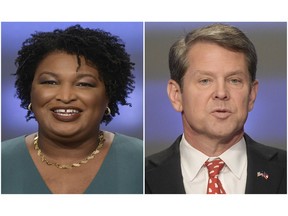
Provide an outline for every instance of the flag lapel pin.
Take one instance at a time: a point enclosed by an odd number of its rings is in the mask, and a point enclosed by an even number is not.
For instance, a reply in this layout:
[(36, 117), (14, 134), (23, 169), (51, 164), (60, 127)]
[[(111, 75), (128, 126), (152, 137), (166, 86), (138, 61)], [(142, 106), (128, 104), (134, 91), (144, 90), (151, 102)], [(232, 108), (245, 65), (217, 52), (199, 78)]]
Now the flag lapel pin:
[(266, 172), (260, 171), (257, 172), (257, 177), (261, 177), (265, 179), (266, 181), (269, 177), (269, 176)]

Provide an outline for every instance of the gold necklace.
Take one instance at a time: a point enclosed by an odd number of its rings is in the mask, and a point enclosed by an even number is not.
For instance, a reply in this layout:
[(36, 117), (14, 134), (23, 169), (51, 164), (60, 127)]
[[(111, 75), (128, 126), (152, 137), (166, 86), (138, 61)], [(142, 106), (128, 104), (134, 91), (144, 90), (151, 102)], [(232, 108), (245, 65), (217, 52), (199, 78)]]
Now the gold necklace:
[(75, 167), (79, 167), (83, 164), (86, 164), (87, 162), (95, 157), (95, 155), (99, 153), (101, 148), (103, 147), (105, 140), (103, 131), (100, 131), (99, 133), (98, 140), (98, 144), (96, 149), (88, 156), (82, 160), (76, 163), (74, 163), (70, 165), (64, 164), (60, 164), (56, 162), (49, 162), (45, 157), (38, 145), (38, 134), (35, 135), (34, 140), (34, 148), (37, 152), (37, 154), (41, 159), (41, 161), (46, 163), (46, 164), (50, 166), (54, 166), (60, 169), (71, 169)]

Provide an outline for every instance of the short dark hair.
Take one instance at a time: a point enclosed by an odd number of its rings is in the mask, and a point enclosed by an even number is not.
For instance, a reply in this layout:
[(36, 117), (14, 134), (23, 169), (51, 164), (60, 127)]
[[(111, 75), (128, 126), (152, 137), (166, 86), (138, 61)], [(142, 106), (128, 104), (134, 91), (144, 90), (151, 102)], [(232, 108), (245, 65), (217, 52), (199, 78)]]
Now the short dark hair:
[(218, 45), (230, 50), (243, 53), (245, 54), (250, 78), (252, 82), (256, 79), (257, 61), (257, 57), (256, 50), (253, 44), (249, 39), (242, 31), (235, 27), (229, 25), (223, 24), (214, 24), (201, 28), (196, 29), (190, 32), (185, 36), (181, 38), (174, 43), (170, 49), (169, 56), (169, 61), (170, 77), (174, 80), (182, 87), (182, 80), (189, 66), (189, 63), (187, 57), (189, 51), (192, 45), (198, 42), (209, 42), (218, 44)]
[[(135, 64), (130, 61), (130, 55), (126, 52), (124, 43), (119, 37), (99, 29), (95, 29), (83, 28), (79, 25), (74, 25), (63, 30), (57, 29), (51, 32), (36, 32), (29, 38), (24, 41), (21, 48), (18, 52), (18, 56), (15, 61), (17, 67), (15, 84), (16, 90), (16, 95), (21, 101), (21, 107), (27, 109), (30, 102), (30, 96), (31, 88), (35, 72), (40, 62), (49, 54), (56, 51), (60, 51), (69, 54), (77, 55), (78, 61), (80, 56), (82, 56), (99, 71), (99, 75), (105, 86), (107, 96), (109, 99), (109, 107), (111, 111), (111, 115), (104, 115), (101, 122), (109, 123), (116, 114), (120, 115), (118, 104), (132, 106), (126, 100), (128, 96), (134, 89), (134, 76), (132, 73)], [(27, 121), (36, 116), (28, 109), (26, 117)]]

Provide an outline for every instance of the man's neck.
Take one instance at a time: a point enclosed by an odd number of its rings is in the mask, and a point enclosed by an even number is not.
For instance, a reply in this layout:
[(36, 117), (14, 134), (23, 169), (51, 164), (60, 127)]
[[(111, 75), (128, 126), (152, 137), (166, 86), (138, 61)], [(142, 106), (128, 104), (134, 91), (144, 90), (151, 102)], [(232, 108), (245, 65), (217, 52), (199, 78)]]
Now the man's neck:
[(184, 134), (185, 138), (190, 145), (201, 152), (210, 157), (216, 157), (220, 155), (234, 145), (240, 141), (244, 134), (243, 130), (240, 131), (228, 137), (222, 137), (214, 136), (208, 137), (208, 136), (185, 130), (184, 129)]

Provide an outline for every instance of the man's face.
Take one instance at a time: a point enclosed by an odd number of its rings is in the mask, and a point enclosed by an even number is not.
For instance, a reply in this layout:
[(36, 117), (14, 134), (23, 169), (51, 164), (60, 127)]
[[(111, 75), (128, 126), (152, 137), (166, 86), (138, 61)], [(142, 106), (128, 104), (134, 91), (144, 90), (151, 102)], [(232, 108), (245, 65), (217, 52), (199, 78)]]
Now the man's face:
[[(183, 79), (182, 91), (180, 91), (180, 87), (172, 81), (168, 82), (178, 88), (178, 95), (176, 95), (178, 103), (173, 105), (176, 110), (182, 113), (183, 126), (185, 131), (191, 134), (196, 134), (215, 139), (231, 138), (236, 134), (243, 132), (244, 124), (247, 118), (248, 112), (252, 110), (257, 93), (258, 87), (258, 82), (251, 83), (244, 53), (234, 52), (226, 49), (214, 43), (203, 42), (199, 42), (192, 46), (188, 54), (189, 66)], [(169, 83), (168, 85), (168, 94), (169, 92)]]

